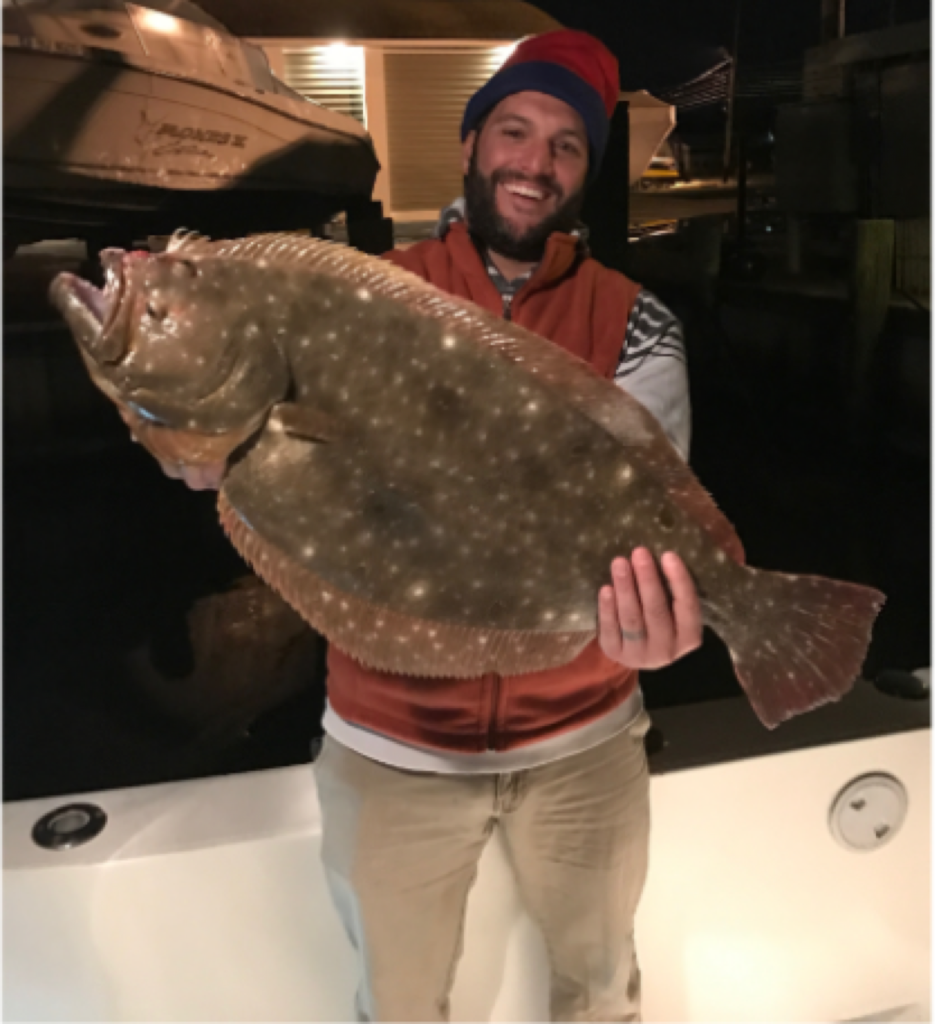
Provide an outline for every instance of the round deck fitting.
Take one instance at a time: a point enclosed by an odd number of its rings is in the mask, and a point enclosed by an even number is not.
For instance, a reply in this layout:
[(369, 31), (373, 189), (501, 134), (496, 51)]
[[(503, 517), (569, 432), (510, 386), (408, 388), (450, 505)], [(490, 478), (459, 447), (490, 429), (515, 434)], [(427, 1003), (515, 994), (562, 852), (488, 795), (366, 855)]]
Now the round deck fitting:
[(887, 844), (900, 829), (907, 812), (907, 793), (901, 782), (893, 776), (883, 773), (870, 773), (857, 778), (842, 789), (833, 802), (829, 814), (829, 826), (834, 837), (842, 846), (855, 851), (872, 851)]
[(107, 816), (103, 810), (96, 805), (85, 803), (74, 803), (61, 806), (49, 812), (37, 821), (32, 831), (33, 841), (42, 848), (57, 851), (68, 850), (87, 843), (101, 833), (107, 821)]

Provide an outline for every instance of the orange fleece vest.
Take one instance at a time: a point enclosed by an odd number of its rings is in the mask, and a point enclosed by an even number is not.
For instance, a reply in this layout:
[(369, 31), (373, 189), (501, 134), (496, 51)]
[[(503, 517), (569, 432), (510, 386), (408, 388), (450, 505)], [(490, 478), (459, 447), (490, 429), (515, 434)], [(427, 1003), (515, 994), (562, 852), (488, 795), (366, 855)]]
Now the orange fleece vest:
[[(593, 640), (572, 663), (550, 670), (504, 677), (493, 673), (470, 679), (416, 678), (368, 669), (332, 645), (328, 657), (328, 692), (332, 707), (344, 720), (408, 743), (458, 752), (513, 749), (586, 724), (622, 704), (637, 684), (637, 673), (609, 660)], [(630, 312), (641, 286), (577, 252), (578, 238), (556, 232), (550, 239), (543, 259), (532, 278), (514, 295), (510, 319), (581, 357), (610, 380), (616, 370)], [(450, 293), (470, 300), (502, 317), (503, 302), (462, 222), (452, 224), (445, 237), (391, 252), (385, 257)]]

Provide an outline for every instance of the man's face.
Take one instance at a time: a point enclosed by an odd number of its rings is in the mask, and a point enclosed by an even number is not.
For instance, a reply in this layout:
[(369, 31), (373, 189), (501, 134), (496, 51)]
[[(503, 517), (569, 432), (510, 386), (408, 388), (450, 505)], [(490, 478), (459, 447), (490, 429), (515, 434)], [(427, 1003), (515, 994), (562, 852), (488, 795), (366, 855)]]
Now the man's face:
[(571, 231), (578, 222), (589, 165), (589, 146), (584, 125), (579, 114), (565, 102), (539, 92), (521, 92), (505, 98), (491, 111), (479, 133), (471, 131), (463, 145), (465, 190), (470, 228), (493, 250), (512, 259), (537, 262), (552, 231)]

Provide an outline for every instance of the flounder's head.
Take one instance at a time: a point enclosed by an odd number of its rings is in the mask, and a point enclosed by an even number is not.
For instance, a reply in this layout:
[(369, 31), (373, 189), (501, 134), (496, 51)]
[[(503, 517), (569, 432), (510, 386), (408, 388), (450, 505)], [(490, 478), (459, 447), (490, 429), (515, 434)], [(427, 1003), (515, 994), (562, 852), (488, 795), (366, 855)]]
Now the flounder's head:
[(218, 259), (106, 249), (101, 255), (106, 284), (103, 290), (72, 274), (62, 273), (53, 280), (49, 295), (71, 328), (95, 384), (136, 419), (174, 432), (233, 441), (216, 446), (216, 452), (232, 447), (254, 432), (289, 387), (287, 364), (274, 340), (275, 333), (264, 321), (266, 311), (246, 297), (243, 267)]

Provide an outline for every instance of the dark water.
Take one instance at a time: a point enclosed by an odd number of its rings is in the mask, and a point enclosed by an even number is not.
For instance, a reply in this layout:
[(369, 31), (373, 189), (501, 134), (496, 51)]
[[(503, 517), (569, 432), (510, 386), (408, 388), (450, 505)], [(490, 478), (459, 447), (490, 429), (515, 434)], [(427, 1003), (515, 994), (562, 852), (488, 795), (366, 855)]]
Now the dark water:
[[(4, 592), (4, 779), (6, 800), (64, 794), (292, 764), (307, 760), (324, 701), (323, 670), (312, 672), (308, 687), (263, 713), (247, 730), (207, 741), (205, 729), (156, 705), (128, 673), (127, 652), (143, 647), (159, 655), (181, 631), (195, 600), (223, 590), (246, 571), (216, 522), (213, 494), (196, 494), (165, 478), (149, 455), (130, 443), (110, 405), (93, 390), (67, 338), (60, 332), (24, 336), (11, 329), (5, 338)], [(811, 572), (876, 585), (890, 597), (877, 623), (867, 671), (929, 665), (927, 318), (896, 316), (887, 333), (871, 430), (865, 445), (854, 445), (837, 399), (840, 341), (846, 314), (838, 304), (730, 295), (709, 311), (664, 293), (686, 322), (694, 413), (693, 467), (741, 533), (752, 564), (792, 572)], [(651, 708), (739, 694), (724, 645), (708, 635), (701, 650), (670, 669), (646, 675), (645, 692)]]

